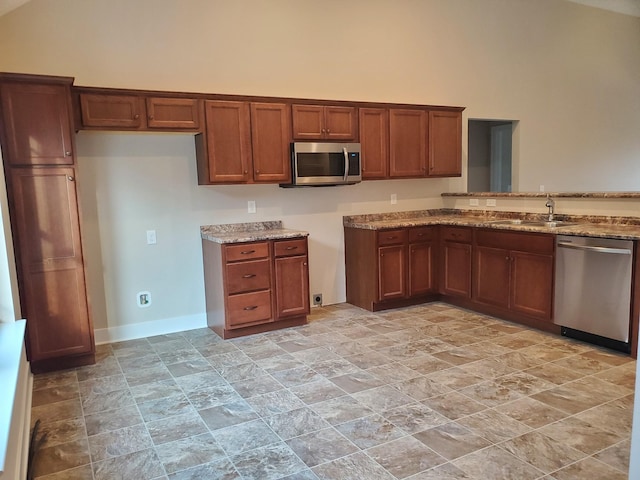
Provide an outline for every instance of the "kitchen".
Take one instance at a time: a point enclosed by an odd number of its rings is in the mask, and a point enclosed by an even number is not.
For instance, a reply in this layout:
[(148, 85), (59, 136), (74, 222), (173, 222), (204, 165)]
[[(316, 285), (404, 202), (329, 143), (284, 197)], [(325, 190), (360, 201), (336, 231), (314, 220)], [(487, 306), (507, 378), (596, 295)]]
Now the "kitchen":
[[(574, 190), (637, 190), (637, 168), (633, 153), (639, 150), (633, 128), (637, 123), (637, 90), (636, 19), (565, 2), (478, 5), (474, 2), (394, 9), (384, 4), (341, 5), (339, 13), (321, 6), (288, 4), (280, 10), (254, 4), (251, 13), (223, 2), (202, 4), (181, 12), (190, 19), (184, 28), (154, 5), (154, 25), (164, 32), (161, 37), (151, 32), (140, 42), (140, 21), (150, 15), (144, 4), (126, 7), (136, 9), (123, 19), (116, 6), (100, 5), (93, 10), (79, 2), (68, 2), (62, 7), (34, 1), (0, 18), (3, 52), (0, 70), (75, 76), (78, 85), (358, 100), (410, 102), (465, 106), (468, 118), (514, 118), (520, 120), (516, 138), (517, 190), (536, 191), (544, 184), (547, 191)], [(326, 305), (345, 300), (342, 235), (342, 215), (442, 207), (442, 192), (464, 191), (466, 171), (461, 179), (392, 180), (331, 189), (282, 190), (273, 185), (196, 187), (193, 137), (82, 132), (78, 136), (81, 200), (88, 265), (104, 265), (104, 270), (88, 268), (96, 336), (125, 333), (142, 325), (201, 325), (205, 316), (198, 229), (203, 224), (283, 219), (285, 226), (310, 231), (311, 292), (323, 292)], [(559, 213), (594, 212), (620, 215), (635, 208), (634, 200), (558, 201)], [(321, 41), (302, 36), (312, 17), (314, 30), (330, 23), (333, 16), (362, 19), (348, 35), (321, 35)], [(592, 36), (594, 25), (630, 36), (615, 46)], [(357, 74), (338, 77), (323, 74), (329, 67), (344, 62), (358, 64)], [(508, 201), (508, 207), (499, 199), (497, 209), (516, 207), (543, 213), (544, 205), (537, 201)], [(522, 17), (546, 26), (546, 36), (522, 33)], [(143, 289), (152, 292), (153, 305), (144, 311), (135, 305), (135, 293)], [(145, 230), (156, 229), (159, 238), (156, 246), (146, 246)], [(500, 11), (500, 35), (490, 34), (496, 11)], [(255, 200), (258, 214), (246, 214), (247, 200)], [(578, 41), (565, 50), (557, 47), (569, 38)], [(390, 195), (397, 194), (397, 205), (390, 204)], [(420, 44), (419, 59), (411, 51)], [(241, 22), (246, 27), (239, 31), (234, 26)]]

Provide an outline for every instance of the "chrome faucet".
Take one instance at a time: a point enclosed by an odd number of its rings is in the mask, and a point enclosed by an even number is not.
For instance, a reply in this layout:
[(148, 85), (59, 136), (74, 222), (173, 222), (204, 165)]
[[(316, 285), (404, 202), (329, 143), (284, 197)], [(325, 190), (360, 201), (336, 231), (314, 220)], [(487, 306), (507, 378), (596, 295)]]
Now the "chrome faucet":
[(548, 213), (547, 220), (549, 222), (553, 222), (554, 220), (554, 208), (555, 204), (554, 200), (550, 198), (550, 195), (547, 195), (547, 200), (545, 204), (545, 205), (548, 209)]

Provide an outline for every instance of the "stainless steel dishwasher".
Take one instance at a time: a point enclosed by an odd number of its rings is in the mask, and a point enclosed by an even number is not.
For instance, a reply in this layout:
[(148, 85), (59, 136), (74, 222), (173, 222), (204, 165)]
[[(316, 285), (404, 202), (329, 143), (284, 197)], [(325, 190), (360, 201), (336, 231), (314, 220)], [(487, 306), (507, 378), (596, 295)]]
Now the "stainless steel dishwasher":
[(554, 322), (562, 327), (562, 334), (571, 337), (595, 343), (626, 352), (630, 351), (629, 336), (631, 297), (631, 284), (633, 249), (633, 241), (624, 240), (558, 235), (556, 241), (556, 264)]

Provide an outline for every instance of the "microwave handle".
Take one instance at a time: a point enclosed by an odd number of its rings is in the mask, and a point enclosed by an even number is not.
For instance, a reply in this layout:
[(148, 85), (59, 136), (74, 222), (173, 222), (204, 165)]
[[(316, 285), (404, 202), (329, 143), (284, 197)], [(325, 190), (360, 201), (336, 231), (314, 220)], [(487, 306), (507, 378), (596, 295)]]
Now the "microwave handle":
[(344, 175), (343, 180), (346, 184), (347, 181), (349, 169), (349, 165), (348, 152), (346, 147), (343, 147), (344, 161)]

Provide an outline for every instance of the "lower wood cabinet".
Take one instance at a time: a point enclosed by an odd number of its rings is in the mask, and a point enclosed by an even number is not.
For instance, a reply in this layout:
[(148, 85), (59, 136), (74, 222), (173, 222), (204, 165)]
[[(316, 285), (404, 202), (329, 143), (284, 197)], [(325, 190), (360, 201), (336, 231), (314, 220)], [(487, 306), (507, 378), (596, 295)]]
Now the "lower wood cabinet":
[(304, 324), (309, 313), (308, 258), (306, 237), (292, 239), (263, 241), (246, 243), (220, 244), (207, 240), (202, 240), (205, 280), (205, 287), (208, 325), (224, 339), (291, 326)]
[(377, 231), (345, 227), (346, 284), (347, 302), (372, 311), (426, 300), (432, 294), (436, 294), (435, 281), (435, 264), (437, 227), (416, 227)]
[(472, 251), (473, 228), (468, 227), (454, 227), (444, 226), (440, 228), (440, 283), (439, 290), (441, 294), (456, 297), (467, 298), (471, 298)]
[(474, 260), (474, 300), (480, 303), (490, 305), (548, 322), (552, 319), (554, 276), (554, 239), (553, 235), (513, 232), (502, 232), (479, 228), (476, 234), (476, 246)]

